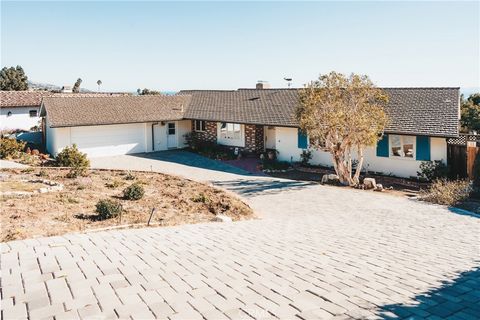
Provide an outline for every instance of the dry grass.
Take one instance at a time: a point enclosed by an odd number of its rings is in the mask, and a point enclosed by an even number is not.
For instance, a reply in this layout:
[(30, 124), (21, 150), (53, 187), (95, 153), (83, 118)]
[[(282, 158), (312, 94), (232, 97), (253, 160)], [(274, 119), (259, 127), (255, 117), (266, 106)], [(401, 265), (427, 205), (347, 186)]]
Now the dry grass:
[(42, 183), (38, 182), (33, 182), (19, 181), (13, 180), (11, 181), (0, 181), (0, 191), (2, 192), (13, 191), (17, 191), (32, 192), (38, 190), (38, 189), (46, 187), (46, 185)]
[(421, 192), (421, 199), (425, 201), (443, 205), (454, 206), (468, 199), (472, 190), (472, 185), (470, 181), (466, 180), (455, 180), (451, 181), (444, 179), (440, 179), (435, 181), (431, 184), (430, 188)]
[[(198, 223), (211, 221), (215, 214), (223, 214), (229, 216), (235, 221), (253, 218), (253, 212), (248, 206), (235, 196), (207, 185), (176, 177), (157, 173), (133, 173), (135, 180), (128, 180), (127, 172), (109, 171), (90, 171), (87, 176), (74, 179), (65, 178), (69, 170), (61, 170), (53, 169), (42, 169), (42, 175), (48, 175), (47, 179), (61, 183), (65, 186), (63, 191), (35, 195), (28, 198), (18, 199), (0, 199), (1, 211), (2, 241), (6, 241), (43, 236), (59, 235), (71, 232), (128, 224), (146, 223), (153, 207), (157, 209), (152, 222), (167, 226), (191, 223)], [(120, 221), (116, 218), (100, 221), (96, 220), (95, 204), (101, 199), (114, 199), (121, 202), (124, 210)], [(6, 183), (11, 187), (19, 184), (20, 180), (38, 179), (39, 168), (31, 172), (23, 172), (19, 170), (1, 170), (2, 174), (11, 174)], [(145, 189), (145, 195), (142, 199), (135, 201), (121, 199), (123, 188), (135, 182), (142, 184)]]

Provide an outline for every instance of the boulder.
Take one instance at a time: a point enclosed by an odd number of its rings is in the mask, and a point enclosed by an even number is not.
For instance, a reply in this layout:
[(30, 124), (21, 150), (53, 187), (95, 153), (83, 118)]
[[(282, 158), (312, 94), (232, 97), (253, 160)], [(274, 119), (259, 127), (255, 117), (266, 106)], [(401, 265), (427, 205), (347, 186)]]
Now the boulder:
[(322, 176), (321, 183), (324, 184), (338, 184), (340, 181), (338, 175), (334, 174), (326, 174)]
[(232, 222), (232, 219), (229, 217), (225, 215), (216, 215), (213, 219), (213, 221), (218, 222)]
[(373, 190), (376, 191), (383, 192), (384, 190), (384, 189), (382, 184), (376, 184), (376, 188)]
[(376, 181), (374, 178), (365, 178), (363, 184), (365, 189), (376, 189), (377, 186)]

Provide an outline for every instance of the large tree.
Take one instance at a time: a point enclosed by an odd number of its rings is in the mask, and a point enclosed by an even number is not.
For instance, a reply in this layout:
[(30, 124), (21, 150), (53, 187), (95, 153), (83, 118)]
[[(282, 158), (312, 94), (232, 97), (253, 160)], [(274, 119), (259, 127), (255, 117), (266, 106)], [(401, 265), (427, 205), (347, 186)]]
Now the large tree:
[(72, 89), (72, 92), (77, 93), (81, 92), (80, 91), (80, 87), (82, 82), (82, 79), (80, 78), (78, 78), (75, 83)]
[[(383, 107), (388, 103), (388, 96), (384, 91), (376, 87), (367, 76), (352, 74), (348, 77), (340, 73), (332, 72), (325, 75), (321, 75), (318, 80), (312, 82), (300, 91), (300, 102), (297, 112), (297, 117), (301, 131), (308, 134), (312, 148), (322, 149), (331, 153), (335, 170), (342, 184), (351, 185), (358, 185), (364, 157), (364, 149), (369, 146), (374, 146), (382, 136), (388, 119)], [(352, 161), (355, 155), (358, 161), (355, 173), (352, 172)]]
[(476, 93), (469, 96), (468, 99), (464, 99), (463, 94), (461, 97), (461, 121), (462, 131), (468, 132), (471, 131), (480, 131), (480, 93)]
[(28, 78), (25, 74), (24, 70), (21, 66), (17, 65), (16, 67), (8, 67), (10, 68), (5, 67), (1, 69), (0, 74), (0, 90), (11, 91), (23, 91), (28, 89), (28, 81), (27, 83)]

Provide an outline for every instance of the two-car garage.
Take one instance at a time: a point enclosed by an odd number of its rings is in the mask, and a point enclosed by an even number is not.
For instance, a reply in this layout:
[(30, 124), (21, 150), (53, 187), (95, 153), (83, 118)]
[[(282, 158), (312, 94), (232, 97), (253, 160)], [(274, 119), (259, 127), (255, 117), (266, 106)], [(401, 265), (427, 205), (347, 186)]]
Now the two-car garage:
[(71, 144), (75, 143), (79, 149), (90, 157), (94, 157), (110, 155), (117, 155), (126, 154), (147, 152), (146, 129), (146, 124), (141, 123), (138, 124), (107, 125), (90, 127), (72, 127), (70, 132), (71, 136)]
[(65, 147), (75, 144), (79, 149), (90, 157), (96, 157), (149, 152), (181, 147), (185, 145), (184, 135), (190, 131), (190, 120), (182, 120), (183, 105), (189, 97), (165, 96), (147, 97), (129, 96), (88, 99), (90, 98), (47, 98), (43, 100), (41, 114), (45, 119), (46, 132), (45, 136), (47, 152), (55, 155)]

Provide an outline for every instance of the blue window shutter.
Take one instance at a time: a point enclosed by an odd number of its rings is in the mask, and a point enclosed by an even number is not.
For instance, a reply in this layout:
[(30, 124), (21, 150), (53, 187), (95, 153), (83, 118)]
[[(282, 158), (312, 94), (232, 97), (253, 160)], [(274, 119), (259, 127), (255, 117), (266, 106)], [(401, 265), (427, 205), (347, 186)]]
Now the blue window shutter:
[(298, 147), (299, 148), (303, 149), (307, 149), (308, 147), (308, 139), (306, 134), (302, 133), (300, 129), (297, 129)]
[(431, 158), (430, 153), (430, 137), (426, 136), (417, 136), (416, 139), (416, 160), (425, 161), (430, 161)]
[(384, 134), (381, 140), (379, 140), (377, 144), (377, 148), (376, 153), (377, 157), (389, 157), (389, 138), (387, 134)]

